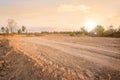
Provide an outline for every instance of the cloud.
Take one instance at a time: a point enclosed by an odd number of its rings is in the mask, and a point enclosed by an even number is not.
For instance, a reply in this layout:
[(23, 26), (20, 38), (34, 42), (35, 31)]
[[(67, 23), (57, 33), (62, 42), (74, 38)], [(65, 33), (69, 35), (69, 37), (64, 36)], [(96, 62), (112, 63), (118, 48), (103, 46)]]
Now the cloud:
[(86, 5), (67, 5), (63, 4), (65, 5), (61, 4), (63, 5), (58, 6), (58, 12), (78, 12), (79, 11), (84, 12), (88, 12), (90, 9), (90, 7)]
[(56, 8), (55, 10), (54, 7), (43, 6), (36, 4), (37, 5), (33, 4), (28, 3), (30, 4), (22, 3), (17, 3), (13, 5), (12, 5), (8, 7), (9, 6), (5, 7), (0, 7), (0, 15), (1, 13), (0, 17), (1, 15), (4, 16), (13, 16), (11, 17), (17, 16), (15, 17), (21, 16), (19, 17), (23, 16), (21, 17), (35, 16), (42, 16), (51, 14), (55, 13)]

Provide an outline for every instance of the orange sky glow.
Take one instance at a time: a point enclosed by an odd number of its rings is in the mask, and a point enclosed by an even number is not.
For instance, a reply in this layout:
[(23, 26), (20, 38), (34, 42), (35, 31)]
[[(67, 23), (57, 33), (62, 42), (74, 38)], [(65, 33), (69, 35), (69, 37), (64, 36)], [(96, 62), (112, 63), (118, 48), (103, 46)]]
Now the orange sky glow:
[(94, 23), (97, 25), (97, 24), (101, 24), (102, 25), (106, 28), (111, 24), (117, 27), (120, 25), (120, 0), (43, 0), (6, 0), (2, 1), (4, 0), (0, 1), (0, 26), (7, 26), (7, 20), (9, 19), (13, 19), (17, 22), (17, 26), (20, 27), (21, 25), (25, 25), (29, 30), (34, 32), (41, 31), (75, 31), (80, 30), (80, 28), (88, 23), (88, 25), (92, 24), (90, 23), (91, 21)]

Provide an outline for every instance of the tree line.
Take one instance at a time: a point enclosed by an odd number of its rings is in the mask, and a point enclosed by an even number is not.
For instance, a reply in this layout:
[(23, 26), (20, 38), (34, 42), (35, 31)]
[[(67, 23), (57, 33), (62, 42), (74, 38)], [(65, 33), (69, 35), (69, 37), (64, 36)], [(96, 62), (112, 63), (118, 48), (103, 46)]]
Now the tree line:
[(115, 30), (113, 25), (111, 25), (105, 30), (103, 26), (101, 25), (97, 25), (92, 31), (88, 32), (85, 28), (86, 27), (82, 27), (81, 29), (81, 33), (85, 35), (92, 36), (105, 37), (120, 37), (120, 26), (116, 29)]
[(25, 31), (27, 31), (25, 26), (24, 25), (20, 26), (22, 27), (20, 28), (16, 31), (13, 30), (17, 27), (17, 23), (12, 19), (8, 19), (7, 23), (8, 21), (8, 26), (6, 27), (1, 27), (1, 30), (2, 34), (8, 34), (12, 33), (10, 34), (15, 33), (17, 32), (18, 34), (25, 33), (27, 32)]
[(67, 34), (71, 36), (86, 36), (99, 37), (120, 37), (120, 26), (116, 29), (115, 30), (113, 25), (110, 25), (107, 29), (103, 28), (105, 27), (101, 25), (97, 25), (92, 31), (88, 32), (86, 28), (85, 27), (85, 26), (79, 29), (81, 30), (77, 31), (67, 31), (55, 32), (57, 31), (51, 32), (46, 31), (40, 32), (43, 34)]
[[(92, 31), (88, 32), (85, 28), (85, 27), (80, 28), (80, 30), (79, 31), (75, 31), (71, 32), (73, 31), (65, 32), (50, 32), (44, 31), (46, 32), (40, 32), (43, 33), (50, 34), (48, 33), (57, 34), (70, 34), (70, 36), (75, 36), (79, 35), (86, 36), (91, 36), (106, 37), (120, 37), (120, 26), (116, 29), (115, 30), (113, 25), (110, 25), (107, 29), (103, 28), (105, 27), (101, 25), (97, 25)], [(8, 26), (6, 27), (1, 27), (1, 30), (3, 34), (15, 33), (17, 33), (12, 30), (14, 30), (15, 27), (16, 29), (17, 23), (12, 19), (8, 19)], [(27, 30), (25, 26), (21, 26), (21, 28), (17, 29), (17, 32), (19, 34), (23, 33), (27, 33)]]

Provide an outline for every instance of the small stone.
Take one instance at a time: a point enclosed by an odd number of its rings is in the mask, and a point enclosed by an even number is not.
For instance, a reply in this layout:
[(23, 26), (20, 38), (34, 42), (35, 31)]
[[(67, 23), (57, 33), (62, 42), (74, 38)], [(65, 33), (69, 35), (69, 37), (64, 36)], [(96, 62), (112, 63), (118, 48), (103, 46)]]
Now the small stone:
[(91, 70), (86, 70), (86, 73), (88, 77), (92, 77), (92, 72), (89, 71)]
[(53, 64), (51, 60), (49, 63), (51, 66)]
[(85, 80), (84, 76), (81, 74), (78, 75), (80, 79)]
[(3, 64), (4, 62), (5, 61), (0, 61), (0, 64)]
[(29, 58), (28, 61), (31, 61)]
[(59, 68), (64, 71), (66, 69), (63, 67)]
[(42, 71), (43, 73), (45, 70), (45, 68), (43, 68)]

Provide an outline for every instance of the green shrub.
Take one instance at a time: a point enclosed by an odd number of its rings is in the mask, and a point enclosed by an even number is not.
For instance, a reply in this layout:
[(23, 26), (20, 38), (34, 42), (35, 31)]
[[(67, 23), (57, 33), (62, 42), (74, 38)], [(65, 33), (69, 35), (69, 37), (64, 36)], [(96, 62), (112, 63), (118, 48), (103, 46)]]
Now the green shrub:
[(73, 32), (74, 33), (70, 33), (70, 36), (75, 36), (77, 35)]

